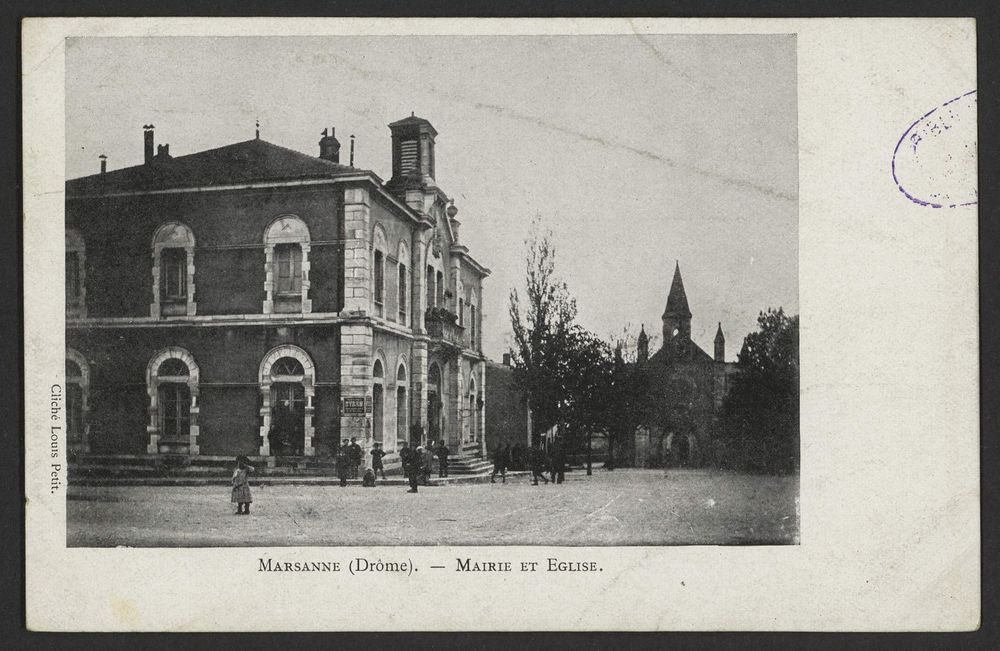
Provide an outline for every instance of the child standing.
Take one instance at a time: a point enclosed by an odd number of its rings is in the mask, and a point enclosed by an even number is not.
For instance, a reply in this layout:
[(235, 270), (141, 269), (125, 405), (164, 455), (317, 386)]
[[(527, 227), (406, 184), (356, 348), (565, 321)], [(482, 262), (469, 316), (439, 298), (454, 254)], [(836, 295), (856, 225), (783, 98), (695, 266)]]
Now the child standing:
[(248, 515), (250, 512), (250, 504), (252, 500), (248, 478), (249, 473), (255, 470), (248, 462), (248, 458), (243, 455), (239, 455), (236, 459), (237, 465), (232, 477), (232, 496), (231, 501), (239, 506), (236, 514), (241, 515)]

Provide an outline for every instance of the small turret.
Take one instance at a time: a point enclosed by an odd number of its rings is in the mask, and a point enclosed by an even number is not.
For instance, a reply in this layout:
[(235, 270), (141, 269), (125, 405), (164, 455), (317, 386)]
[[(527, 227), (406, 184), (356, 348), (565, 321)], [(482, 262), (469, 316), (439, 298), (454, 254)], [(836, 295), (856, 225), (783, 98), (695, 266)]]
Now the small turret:
[(717, 362), (725, 362), (725, 338), (721, 326), (721, 322), (719, 322), (717, 332), (714, 341), (714, 360)]
[(644, 330), (644, 323), (637, 338), (637, 361), (641, 363), (647, 361), (649, 356), (648, 345), (649, 347), (649, 339)]

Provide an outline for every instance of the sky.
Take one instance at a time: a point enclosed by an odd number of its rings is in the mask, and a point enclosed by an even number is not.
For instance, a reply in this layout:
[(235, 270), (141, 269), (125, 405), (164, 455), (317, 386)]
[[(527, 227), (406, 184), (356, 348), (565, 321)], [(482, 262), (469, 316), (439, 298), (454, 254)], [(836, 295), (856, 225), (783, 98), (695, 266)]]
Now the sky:
[(498, 360), (512, 341), (507, 308), (510, 289), (523, 286), (526, 239), (535, 220), (552, 233), (558, 273), (578, 302), (580, 324), (606, 339), (644, 327), (657, 338), (675, 263), (679, 262), (692, 315), (692, 339), (709, 353), (720, 320), (727, 339), (726, 359), (733, 360), (761, 310), (778, 306), (798, 314), (798, 165), (795, 40), (793, 35), (596, 36), (100, 38), (69, 39), (66, 52), (67, 177), (96, 174), (103, 153), (111, 170), (142, 163), (142, 124), (154, 123), (157, 143), (168, 143), (175, 157), (250, 139), (258, 119), (263, 140), (318, 156), (320, 131), (334, 125), (345, 161), (350, 134), (356, 135), (356, 166), (391, 178), (390, 123), (414, 112), (436, 127), (436, 181), (458, 206), (462, 243), (492, 272), (483, 289), (483, 352)]

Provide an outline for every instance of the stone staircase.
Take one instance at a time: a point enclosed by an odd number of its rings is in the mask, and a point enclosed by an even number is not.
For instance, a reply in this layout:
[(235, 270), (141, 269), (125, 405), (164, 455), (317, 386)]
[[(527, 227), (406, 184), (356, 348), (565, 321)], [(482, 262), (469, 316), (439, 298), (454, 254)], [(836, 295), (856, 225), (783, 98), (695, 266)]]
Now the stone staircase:
[(458, 454), (452, 455), (449, 459), (449, 474), (464, 475), (482, 475), (491, 473), (493, 467), (492, 462), (482, 456), (481, 449), (478, 443), (467, 443), (462, 445)]

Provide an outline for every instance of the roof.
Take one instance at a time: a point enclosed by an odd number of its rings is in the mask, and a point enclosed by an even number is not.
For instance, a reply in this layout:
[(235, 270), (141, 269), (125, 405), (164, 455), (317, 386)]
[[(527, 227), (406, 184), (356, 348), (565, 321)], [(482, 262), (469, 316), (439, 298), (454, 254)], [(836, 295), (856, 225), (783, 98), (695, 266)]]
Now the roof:
[(190, 187), (204, 187), (266, 181), (281, 181), (330, 177), (368, 172), (309, 155), (258, 139), (253, 139), (213, 149), (173, 158), (156, 158), (150, 163), (69, 180), (66, 184), (67, 195), (84, 195), (157, 190)]
[(394, 129), (399, 127), (412, 126), (416, 127), (425, 126), (436, 136), (437, 132), (428, 120), (415, 115), (411, 113), (411, 116), (402, 119), (389, 124), (390, 129)]
[(721, 328), (721, 322), (719, 322), (717, 332), (715, 336), (715, 341), (720, 341), (720, 340), (724, 341), (724, 336), (723, 332)]
[(671, 316), (680, 316), (690, 318), (692, 314), (689, 308), (679, 268), (679, 263), (676, 263), (675, 270), (670, 290), (667, 301), (664, 317)]
[(661, 347), (655, 354), (651, 356), (650, 361), (666, 363), (685, 362), (707, 364), (715, 364), (715, 359), (693, 341), (689, 341), (683, 355), (677, 355), (669, 343)]

